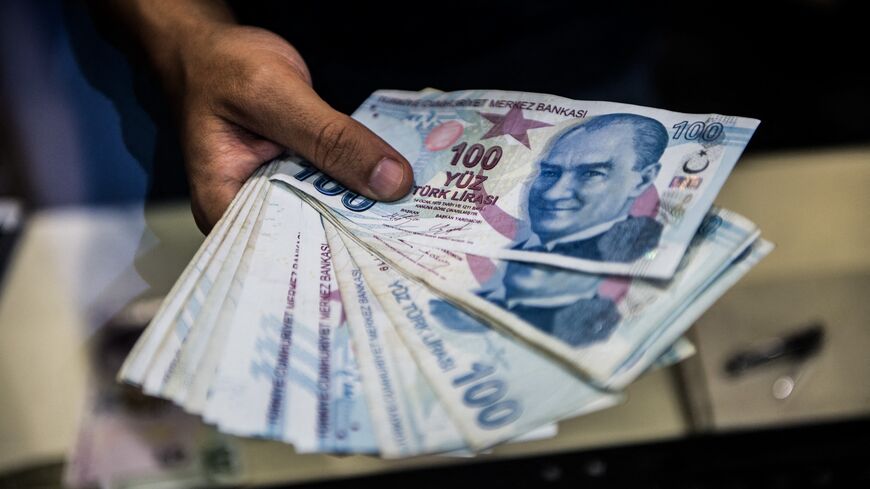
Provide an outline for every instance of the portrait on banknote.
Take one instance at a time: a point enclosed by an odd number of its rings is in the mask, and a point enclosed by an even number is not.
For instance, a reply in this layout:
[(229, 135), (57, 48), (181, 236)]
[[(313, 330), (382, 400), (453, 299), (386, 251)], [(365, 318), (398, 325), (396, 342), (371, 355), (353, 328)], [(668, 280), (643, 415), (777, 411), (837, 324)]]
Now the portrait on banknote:
[(668, 144), (668, 132), (661, 123), (651, 118), (633, 114), (605, 114), (566, 128), (562, 133), (552, 138), (549, 147), (543, 151), (529, 188), (527, 207), (531, 237), (517, 243), (515, 249), (552, 252), (582, 259), (616, 262), (630, 262), (655, 249), (659, 242), (663, 226), (652, 216), (637, 213), (635, 204), (639, 197), (648, 198), (648, 192), (655, 192), (654, 182), (661, 167), (659, 160)]
[[(598, 275), (587, 274), (552, 266), (514, 261), (499, 261), (499, 271), (489, 280), (474, 291), (480, 297), (520, 318), (550, 336), (574, 347), (588, 346), (608, 339), (623, 318), (617, 308), (627, 286), (627, 281)], [(486, 327), (462, 311), (440, 301), (430, 306), (449, 329), (470, 332), (481, 331)]]
[(477, 294), (512, 313), (544, 332), (574, 347), (585, 346), (607, 339), (619, 323), (621, 319), (616, 298), (607, 292), (610, 284), (606, 277), (581, 273), (557, 267), (506, 260), (503, 264), (504, 271), (500, 282), (493, 290), (482, 289)]

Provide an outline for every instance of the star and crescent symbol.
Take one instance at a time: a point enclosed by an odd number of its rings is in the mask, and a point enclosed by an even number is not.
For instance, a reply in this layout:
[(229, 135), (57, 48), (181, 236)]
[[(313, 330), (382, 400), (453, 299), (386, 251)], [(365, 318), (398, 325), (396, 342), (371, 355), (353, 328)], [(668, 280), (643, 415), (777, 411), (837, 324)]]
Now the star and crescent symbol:
[(505, 135), (509, 135), (531, 150), (527, 130), (552, 126), (551, 124), (540, 121), (525, 118), (520, 107), (514, 106), (505, 114), (480, 113), (480, 115), (494, 124), (489, 130), (481, 139), (485, 139)]

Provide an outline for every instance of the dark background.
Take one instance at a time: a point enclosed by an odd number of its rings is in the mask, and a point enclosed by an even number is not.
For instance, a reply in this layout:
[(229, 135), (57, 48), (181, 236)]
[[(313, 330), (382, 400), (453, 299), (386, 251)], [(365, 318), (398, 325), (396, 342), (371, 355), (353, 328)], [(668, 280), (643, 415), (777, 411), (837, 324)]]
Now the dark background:
[(352, 111), (373, 89), (389, 87), (416, 90), (429, 85), (446, 91), (473, 88), (492, 88), (550, 93), (578, 99), (626, 102), (688, 112), (715, 112), (759, 118), (763, 123), (750, 149), (758, 150), (827, 145), (870, 141), (870, 126), (863, 122), (870, 105), (866, 21), (861, 1), (821, 0), (699, 2), (695, 1), (647, 2), (612, 0), (606, 2), (566, 1), (440, 2), (392, 9), (365, 2), (343, 9), (339, 16), (328, 2), (308, 2), (302, 7), (284, 2), (233, 2), (241, 19), (277, 31), (297, 46), (310, 64), (316, 86), (326, 99), (344, 111)]
[[(231, 2), (243, 22), (270, 28), (288, 38), (303, 54), (311, 69), (317, 90), (334, 107), (349, 113), (377, 88), (440, 89), (493, 88), (551, 93), (577, 99), (627, 102), (687, 112), (713, 112), (759, 118), (762, 122), (746, 153), (865, 144), (870, 142), (870, 99), (864, 2), (852, 0), (810, 0), (702, 2), (635, 2), (620, 0), (559, 2), (538, 0), (533, 2), (358, 3), (339, 5), (329, 2)], [(54, 0), (36, 2), (0, 1), (0, 146), (0, 195), (14, 195), (37, 207), (68, 204), (97, 204), (185, 198), (186, 184), (174, 128), (160, 90), (136, 56), (125, 58), (116, 43), (97, 28), (81, 2)], [(112, 19), (101, 19), (99, 26), (112, 25)]]

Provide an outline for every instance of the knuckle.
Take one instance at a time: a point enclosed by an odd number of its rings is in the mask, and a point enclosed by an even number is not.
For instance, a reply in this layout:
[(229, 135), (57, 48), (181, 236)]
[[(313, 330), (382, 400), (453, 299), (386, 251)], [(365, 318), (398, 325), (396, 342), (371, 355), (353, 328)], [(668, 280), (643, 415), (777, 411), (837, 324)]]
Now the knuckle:
[(255, 98), (264, 97), (268, 97), (275, 89), (276, 82), (278, 75), (277, 71), (271, 63), (255, 63), (245, 65), (240, 75), (239, 88), (243, 93), (249, 94)]
[(347, 165), (354, 155), (358, 153), (360, 148), (352, 136), (352, 127), (348, 121), (337, 119), (328, 122), (321, 127), (317, 134), (314, 153), (315, 159), (327, 174)]
[(273, 113), (280, 112), (286, 106), (288, 89), (292, 87), (298, 77), (292, 69), (285, 64), (270, 62), (254, 63), (244, 62), (237, 64), (232, 74), (221, 81), (222, 86), (218, 100), (218, 108), (217, 112), (227, 116), (233, 120), (244, 120), (259, 113)]

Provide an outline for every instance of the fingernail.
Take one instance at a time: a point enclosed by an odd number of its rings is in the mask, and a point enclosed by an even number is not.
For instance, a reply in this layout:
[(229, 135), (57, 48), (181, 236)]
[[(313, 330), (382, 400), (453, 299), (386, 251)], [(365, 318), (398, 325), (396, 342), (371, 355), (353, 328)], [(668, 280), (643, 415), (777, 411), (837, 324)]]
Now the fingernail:
[(394, 198), (402, 186), (405, 176), (405, 172), (402, 164), (390, 158), (383, 158), (377, 163), (370, 176), (368, 186), (379, 199), (385, 199)]

